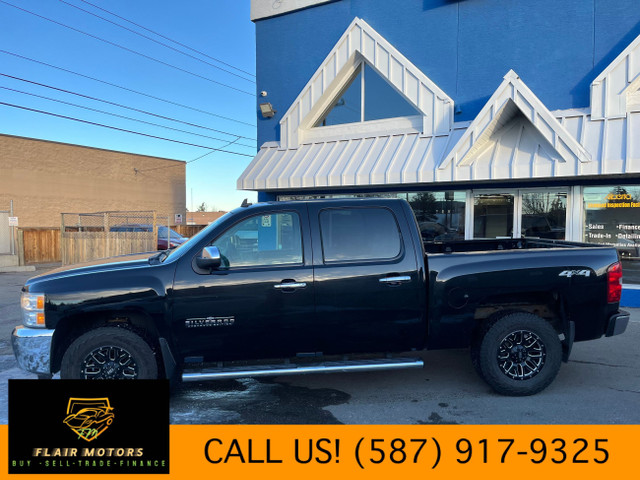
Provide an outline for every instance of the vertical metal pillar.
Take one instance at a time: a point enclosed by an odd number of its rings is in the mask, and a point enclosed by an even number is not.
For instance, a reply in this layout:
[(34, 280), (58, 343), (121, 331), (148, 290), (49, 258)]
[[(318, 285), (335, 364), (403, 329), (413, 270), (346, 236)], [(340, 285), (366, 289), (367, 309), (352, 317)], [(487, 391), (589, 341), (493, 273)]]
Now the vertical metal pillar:
[[(15, 249), (15, 226), (11, 226), (10, 229), (10, 251), (11, 255), (15, 255), (16, 254)], [(13, 217), (14, 215), (13, 200), (10, 200), (10, 217)]]

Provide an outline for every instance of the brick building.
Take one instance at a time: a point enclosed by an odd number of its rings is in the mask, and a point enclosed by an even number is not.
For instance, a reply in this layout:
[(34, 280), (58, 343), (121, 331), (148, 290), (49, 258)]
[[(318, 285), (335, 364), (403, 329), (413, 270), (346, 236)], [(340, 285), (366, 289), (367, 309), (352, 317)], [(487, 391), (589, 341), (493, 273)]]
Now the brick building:
[(212, 223), (219, 218), (223, 216), (227, 212), (221, 211), (214, 212), (187, 212), (187, 225), (207, 225)]
[(20, 227), (59, 227), (61, 220), (60, 214), (64, 212), (77, 212), (155, 210), (159, 215), (172, 216), (186, 213), (185, 162), (181, 161), (8, 135), (0, 135), (0, 210), (7, 210), (12, 199), (15, 214), (19, 219)]

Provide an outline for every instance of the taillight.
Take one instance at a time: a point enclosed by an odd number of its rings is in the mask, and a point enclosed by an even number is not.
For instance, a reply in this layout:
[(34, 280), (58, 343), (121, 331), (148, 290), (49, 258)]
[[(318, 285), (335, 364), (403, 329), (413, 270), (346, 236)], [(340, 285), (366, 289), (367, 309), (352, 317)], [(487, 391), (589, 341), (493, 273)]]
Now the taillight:
[(611, 265), (610, 265), (607, 271), (608, 284), (607, 297), (607, 301), (610, 303), (615, 303), (620, 301), (622, 289), (622, 267), (620, 262), (617, 262)]

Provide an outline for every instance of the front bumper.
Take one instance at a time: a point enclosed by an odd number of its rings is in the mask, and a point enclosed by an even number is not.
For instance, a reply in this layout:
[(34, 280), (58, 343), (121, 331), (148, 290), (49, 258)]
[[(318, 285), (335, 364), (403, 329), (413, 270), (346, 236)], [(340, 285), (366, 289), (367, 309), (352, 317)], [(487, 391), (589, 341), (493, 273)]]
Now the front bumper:
[(51, 375), (51, 347), (54, 330), (18, 326), (14, 328), (12, 335), (12, 344), (15, 357), (19, 366), (24, 370), (41, 375)]
[(629, 312), (623, 311), (625, 310), (620, 310), (615, 314), (610, 317), (608, 323), (605, 335), (608, 337), (621, 334), (625, 331), (629, 322), (630, 316)]

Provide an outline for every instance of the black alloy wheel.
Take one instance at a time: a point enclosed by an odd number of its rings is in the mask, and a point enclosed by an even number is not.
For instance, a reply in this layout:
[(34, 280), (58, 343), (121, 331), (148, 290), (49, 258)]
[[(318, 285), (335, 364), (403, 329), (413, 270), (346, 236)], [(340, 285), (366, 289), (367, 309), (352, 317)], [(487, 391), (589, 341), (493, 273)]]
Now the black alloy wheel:
[(538, 335), (528, 330), (519, 330), (511, 333), (502, 340), (498, 349), (497, 359), (501, 369), (505, 375), (515, 380), (526, 380), (531, 378), (540, 373), (544, 366), (546, 355), (546, 347)]
[(87, 355), (82, 363), (81, 369), (81, 373), (84, 379), (136, 379), (138, 376), (138, 368), (135, 359), (130, 352), (120, 347), (111, 345), (99, 347), (94, 350)]
[(63, 355), (60, 374), (62, 379), (153, 379), (158, 378), (158, 367), (156, 356), (150, 346), (141, 336), (126, 328), (112, 326), (96, 328), (85, 333), (74, 340)]
[(504, 395), (517, 396), (531, 395), (541, 391), (551, 384), (558, 372), (562, 361), (562, 348), (558, 333), (549, 322), (533, 314), (525, 312), (510, 312), (487, 323), (480, 333), (478, 347), (472, 355), (481, 376), (495, 391)]

